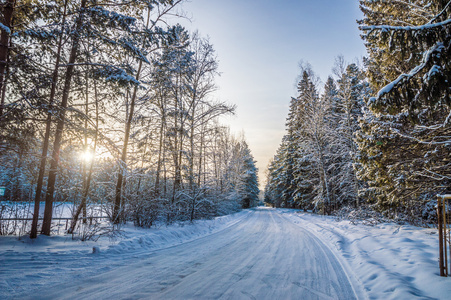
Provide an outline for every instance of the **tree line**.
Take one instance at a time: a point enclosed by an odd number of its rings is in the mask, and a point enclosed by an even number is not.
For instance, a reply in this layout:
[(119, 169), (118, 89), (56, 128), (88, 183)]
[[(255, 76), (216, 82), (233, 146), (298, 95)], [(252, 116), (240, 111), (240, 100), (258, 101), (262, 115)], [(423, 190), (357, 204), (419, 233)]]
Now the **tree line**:
[(338, 56), (333, 75), (322, 86), (309, 64), (302, 64), (297, 97), (291, 99), (286, 126), (287, 132), (268, 169), (265, 201), (276, 206), (305, 208), (328, 214), (345, 207), (369, 207), (393, 218), (401, 217), (412, 221), (429, 218), (428, 210), (433, 210), (436, 194), (448, 191), (451, 183), (451, 100), (450, 93), (451, 71), (451, 0), (421, 0), (403, 1), (361, 0), (359, 6), (365, 17), (358, 22), (368, 55), (361, 66), (357, 63), (346, 63), (343, 57)]
[[(30, 230), (32, 239), (40, 232), (47, 235), (51, 233), (54, 202), (71, 202), (74, 206), (69, 233), (74, 231), (80, 219), (86, 220), (89, 204), (107, 203), (106, 212), (114, 224), (131, 220), (138, 226), (151, 226), (157, 219), (169, 222), (213, 216), (256, 205), (259, 190), (255, 162), (244, 138), (235, 137), (219, 120), (221, 116), (234, 113), (236, 106), (214, 100), (211, 95), (217, 88), (213, 79), (218, 75), (218, 63), (212, 43), (197, 32), (190, 33), (180, 24), (170, 25), (180, 17), (180, 0), (121, 0), (113, 1), (91, 0), (9, 0), (1, 2), (0, 31), (0, 131), (0, 184), (6, 188), (4, 200), (34, 202), (33, 220)], [(43, 223), (39, 223), (40, 201), (45, 201)]]

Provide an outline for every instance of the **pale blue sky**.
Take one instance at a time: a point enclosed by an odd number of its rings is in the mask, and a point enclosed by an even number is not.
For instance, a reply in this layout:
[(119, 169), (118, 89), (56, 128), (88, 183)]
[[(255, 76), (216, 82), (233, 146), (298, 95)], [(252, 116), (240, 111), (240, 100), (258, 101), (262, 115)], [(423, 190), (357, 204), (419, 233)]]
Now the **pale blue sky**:
[(291, 97), (296, 95), (295, 83), (299, 72), (298, 62), (302, 60), (311, 64), (315, 71), (324, 82), (330, 74), (336, 57), (341, 53), (349, 62), (366, 54), (355, 20), (361, 18), (357, 0), (280, 0), (276, 1), (258, 0), (191, 0), (182, 6), (192, 22), (180, 22), (191, 31), (198, 30), (202, 36), (209, 36), (219, 58), (219, 71), (223, 74), (216, 80), (220, 88), (213, 97), (237, 105), (237, 115), (225, 120), (235, 133), (243, 132), (255, 158), (260, 172), (260, 181), (264, 181), (264, 172), (271, 157), (273, 157), (284, 133), (288, 107)]

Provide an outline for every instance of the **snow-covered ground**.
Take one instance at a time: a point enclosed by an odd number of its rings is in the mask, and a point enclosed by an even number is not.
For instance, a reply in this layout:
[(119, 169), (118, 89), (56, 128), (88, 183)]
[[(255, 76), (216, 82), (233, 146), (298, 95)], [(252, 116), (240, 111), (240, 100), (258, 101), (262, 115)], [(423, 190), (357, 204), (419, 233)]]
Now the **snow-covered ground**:
[[(247, 210), (233, 215), (182, 225), (148, 229), (122, 227), (122, 235), (113, 240), (103, 237), (96, 242), (91, 241), (83, 242), (72, 240), (70, 236), (39, 236), (34, 242), (26, 238), (0, 237), (0, 299), (49, 299), (53, 298), (124, 299), (218, 299), (353, 299), (448, 299), (451, 294), (451, 278), (438, 277), (438, 244), (436, 230), (392, 224), (381, 224), (376, 226), (354, 225), (348, 221), (291, 210), (260, 208), (255, 210)], [(93, 247), (100, 251), (93, 252)]]
[(321, 216), (289, 210), (280, 210), (281, 214), (302, 228), (307, 230), (322, 240), (336, 253), (340, 255), (346, 266), (361, 283), (370, 299), (451, 299), (451, 278), (440, 277), (438, 263), (438, 241), (437, 230), (417, 227), (408, 225), (399, 225), (391, 223), (384, 223), (373, 226), (359, 224), (355, 225), (346, 220), (337, 221), (334, 217)]
[(115, 268), (129, 261), (147, 254), (151, 251), (176, 246), (206, 236), (219, 232), (241, 221), (252, 212), (248, 210), (231, 215), (219, 217), (212, 220), (199, 220), (191, 224), (180, 223), (169, 226), (154, 227), (149, 229), (138, 228), (131, 225), (121, 226), (118, 232), (111, 236), (102, 236), (97, 241), (90, 240), (86, 241), (74, 240), (71, 235), (40, 236), (36, 239), (32, 240), (27, 237), (7, 236), (0, 236), (0, 299), (17, 299), (19, 295), (32, 294), (35, 290), (38, 296), (43, 288), (79, 278), (89, 277)]

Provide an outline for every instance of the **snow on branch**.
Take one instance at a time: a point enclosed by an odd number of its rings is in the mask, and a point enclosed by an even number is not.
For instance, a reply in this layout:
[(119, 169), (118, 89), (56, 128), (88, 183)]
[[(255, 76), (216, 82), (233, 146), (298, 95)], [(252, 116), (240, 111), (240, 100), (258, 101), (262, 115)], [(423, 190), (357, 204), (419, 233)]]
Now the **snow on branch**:
[(96, 21), (101, 22), (107, 24), (112, 27), (121, 27), (121, 28), (129, 30), (131, 25), (134, 25), (136, 21), (137, 20), (133, 17), (128, 16), (116, 13), (117, 12), (106, 10), (99, 6), (95, 6), (97, 7), (92, 7), (88, 9), (89, 12), (99, 20)]
[(450, 122), (451, 118), (451, 110), (450, 112), (446, 118), (443, 124), (443, 126), (445, 126)]
[(422, 70), (426, 67), (432, 56), (436, 52), (442, 52), (445, 48), (442, 42), (439, 42), (424, 53), (422, 62), (407, 74), (402, 74), (398, 76), (398, 78), (388, 84), (378, 91), (377, 96), (370, 98), (370, 103), (374, 103), (378, 99), (391, 92), (395, 88), (404, 83), (408, 81), (415, 76)]
[(140, 82), (126, 72), (124, 69), (117, 67), (109, 65), (105, 65), (103, 68), (96, 70), (96, 75), (97, 75), (104, 78), (107, 82), (116, 82), (122, 84), (140, 85)]
[(391, 131), (401, 137), (404, 138), (415, 141), (416, 142), (420, 144), (429, 145), (439, 145), (450, 144), (451, 142), (451, 136), (449, 140), (437, 141), (432, 141), (434, 140), (428, 141), (426, 141), (413, 136), (407, 135), (400, 132), (401, 131), (395, 128), (390, 128)]
[(427, 177), (437, 181), (448, 180), (450, 180), (451, 178), (451, 177), (434, 172), (427, 169), (424, 170), (428, 173), (426, 173), (418, 172), (418, 171), (414, 173), (420, 176)]
[(451, 19), (450, 19), (445, 20), (445, 21), (437, 23), (428, 23), (423, 25), (417, 26), (395, 26), (383, 25), (361, 26), (359, 27), (361, 30), (366, 31), (382, 30), (387, 31), (419, 31), (423, 30), (436, 28), (445, 26), (451, 24)]
[(435, 16), (435, 17), (428, 22), (428, 24), (432, 23), (445, 13), (445, 12), (449, 7), (451, 4), (451, 0), (450, 0), (440, 13)]

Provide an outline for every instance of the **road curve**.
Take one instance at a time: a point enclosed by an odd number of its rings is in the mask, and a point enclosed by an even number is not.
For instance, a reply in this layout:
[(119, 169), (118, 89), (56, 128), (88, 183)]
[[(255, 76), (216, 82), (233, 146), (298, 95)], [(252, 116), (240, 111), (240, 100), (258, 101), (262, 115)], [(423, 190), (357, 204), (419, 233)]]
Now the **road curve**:
[(127, 265), (120, 266), (110, 271), (88, 278), (83, 278), (46, 289), (30, 298), (54, 299), (232, 299), (357, 299), (356, 295), (348, 277), (337, 259), (319, 239), (286, 219), (275, 209), (256, 209), (248, 218), (220, 232), (180, 245), (151, 252), (134, 260), (127, 260)]

